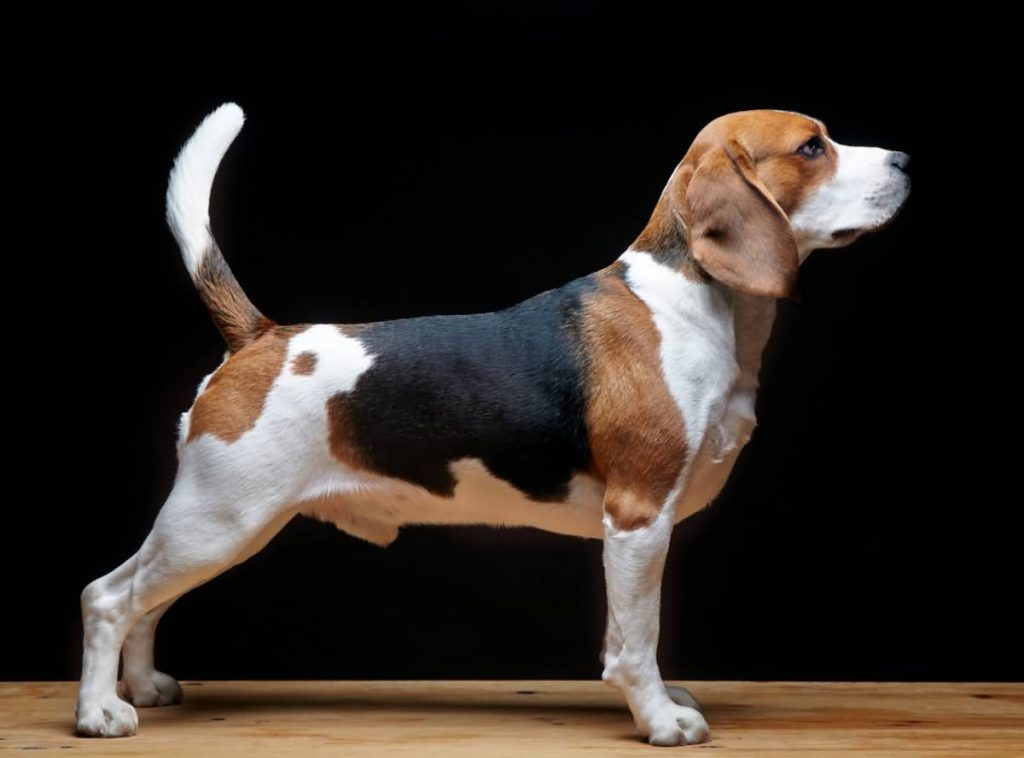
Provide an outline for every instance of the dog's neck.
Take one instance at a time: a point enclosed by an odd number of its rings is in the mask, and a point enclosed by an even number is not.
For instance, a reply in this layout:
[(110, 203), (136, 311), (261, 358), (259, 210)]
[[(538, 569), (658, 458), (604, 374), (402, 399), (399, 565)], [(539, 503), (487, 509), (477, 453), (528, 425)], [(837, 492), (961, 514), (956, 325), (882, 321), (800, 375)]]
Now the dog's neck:
[(758, 386), (758, 378), (764, 349), (769, 339), (776, 314), (776, 302), (773, 298), (758, 296), (731, 290), (733, 302), (734, 331), (736, 343), (736, 358), (741, 371), (735, 386), (737, 390), (756, 390)]
[(726, 302), (730, 303), (733, 316), (736, 357), (741, 372), (736, 384), (736, 390), (756, 390), (763, 351), (770, 336), (776, 313), (776, 302), (774, 298), (753, 295), (727, 287), (710, 277), (695, 259), (690, 248), (687, 231), (675, 195), (675, 183), (671, 179), (662, 194), (648, 223), (628, 249), (647, 253), (658, 263), (679, 273), (688, 279), (719, 291)]
[(647, 252), (658, 263), (677, 271), (690, 280), (705, 283), (711, 283), (711, 279), (695, 259), (689, 245), (687, 232), (676, 196), (676, 190), (673, 173), (673, 177), (663, 191), (648, 223), (629, 249)]

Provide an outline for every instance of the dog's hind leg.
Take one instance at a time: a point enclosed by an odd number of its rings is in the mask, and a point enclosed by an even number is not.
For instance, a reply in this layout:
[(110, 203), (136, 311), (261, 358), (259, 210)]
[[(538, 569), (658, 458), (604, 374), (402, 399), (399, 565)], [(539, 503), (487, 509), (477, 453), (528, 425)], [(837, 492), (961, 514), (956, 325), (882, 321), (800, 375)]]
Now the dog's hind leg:
[[(154, 659), (154, 641), (156, 628), (162, 616), (177, 599), (179, 595), (148, 612), (133, 626), (126, 637), (122, 652), (122, 680), (119, 687), (119, 694), (137, 707), (163, 706), (180, 703), (183, 697), (182, 689), (174, 678), (156, 669)], [(230, 564), (234, 566), (244, 562), (264, 548), (269, 541), (277, 534), (282, 525), (275, 520)]]
[[(180, 477), (139, 552), (109, 574), (89, 584), (82, 594), (84, 637), (83, 664), (77, 711), (78, 734), (93, 736), (126, 736), (136, 732), (138, 720), (134, 708), (117, 696), (117, 658), (130, 631), (148, 613), (157, 610), (128, 648), (135, 675), (152, 667), (152, 630), (164, 605), (256, 552), (292, 517), (293, 511), (283, 502), (275, 502), (251, 481), (239, 484), (235, 498), (213, 499), (209, 491), (225, 488), (200, 486), (196, 477)], [(143, 688), (137, 678), (128, 685)]]
[(167, 601), (148, 612), (139, 619), (127, 634), (122, 651), (123, 665), (119, 695), (137, 707), (161, 706), (181, 703), (183, 690), (174, 678), (155, 669), (154, 658), (154, 640), (156, 628), (161, 617), (173, 603), (174, 599)]

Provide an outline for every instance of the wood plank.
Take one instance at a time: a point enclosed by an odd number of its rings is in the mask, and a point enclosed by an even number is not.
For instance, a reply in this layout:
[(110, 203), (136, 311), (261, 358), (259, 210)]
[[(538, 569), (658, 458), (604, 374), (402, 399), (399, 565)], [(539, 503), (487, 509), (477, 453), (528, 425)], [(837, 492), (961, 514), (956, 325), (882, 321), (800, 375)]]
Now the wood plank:
[[(83, 739), (73, 736), (74, 683), (0, 683), (0, 750), (61, 750), (64, 755), (89, 754), (134, 756), (321, 755), (531, 756), (535, 758), (581, 754), (608, 756), (652, 755), (654, 750), (636, 736), (620, 694), (596, 681), (386, 682), (185, 682), (185, 705), (142, 710), (139, 736), (114, 740)], [(695, 682), (688, 687), (703, 703), (712, 731), (712, 743), (687, 750), (713, 750), (716, 758), (732, 755), (784, 756), (856, 753), (860, 756), (1024, 756), (1024, 684), (968, 684)]]

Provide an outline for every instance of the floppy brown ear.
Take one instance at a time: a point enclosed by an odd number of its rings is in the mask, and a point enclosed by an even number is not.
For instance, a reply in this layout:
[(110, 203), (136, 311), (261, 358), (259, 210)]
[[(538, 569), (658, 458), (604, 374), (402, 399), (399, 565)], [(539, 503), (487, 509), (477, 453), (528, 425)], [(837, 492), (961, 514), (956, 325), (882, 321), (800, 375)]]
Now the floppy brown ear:
[(798, 273), (799, 261), (796, 242), (785, 214), (756, 175), (749, 155), (734, 139), (724, 146), (711, 149), (700, 160), (686, 188), (686, 219), (689, 229), (691, 250), (695, 258), (712, 277), (736, 289), (758, 295), (785, 297), (791, 292)]

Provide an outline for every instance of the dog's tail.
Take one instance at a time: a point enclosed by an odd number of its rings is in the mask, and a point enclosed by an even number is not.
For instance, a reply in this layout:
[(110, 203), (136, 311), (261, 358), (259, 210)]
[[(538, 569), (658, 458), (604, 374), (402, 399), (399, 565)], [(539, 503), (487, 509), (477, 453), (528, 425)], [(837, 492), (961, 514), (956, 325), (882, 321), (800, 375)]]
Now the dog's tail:
[(170, 174), (166, 198), (167, 221), (179, 245), (184, 262), (200, 295), (227, 344), (230, 353), (235, 353), (274, 325), (249, 300), (229, 268), (210, 230), (209, 207), (211, 189), (219, 163), (243, 125), (244, 113), (235, 103), (226, 103), (208, 115), (179, 153)]

